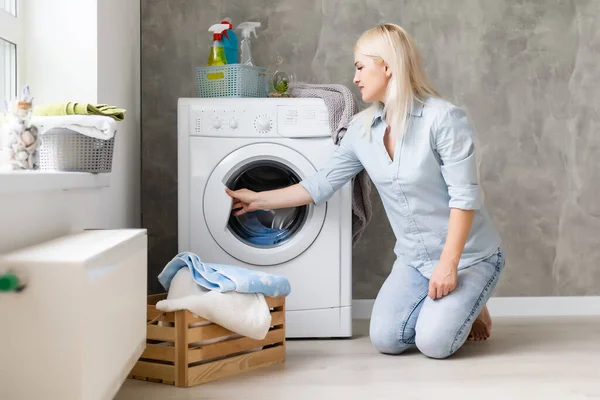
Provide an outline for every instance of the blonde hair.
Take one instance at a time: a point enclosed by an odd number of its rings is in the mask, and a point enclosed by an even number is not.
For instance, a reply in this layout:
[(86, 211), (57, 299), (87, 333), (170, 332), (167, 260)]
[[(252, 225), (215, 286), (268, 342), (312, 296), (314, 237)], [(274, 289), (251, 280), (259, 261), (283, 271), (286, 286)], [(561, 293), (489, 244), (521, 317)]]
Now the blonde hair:
[[(382, 117), (388, 124), (397, 136), (403, 135), (408, 127), (408, 114), (412, 112), (415, 100), (422, 102), (428, 97), (440, 97), (433, 87), (423, 69), (420, 53), (413, 39), (403, 28), (394, 24), (386, 23), (364, 32), (356, 42), (355, 51), (371, 58), (378, 63), (386, 63), (392, 72), (386, 91)], [(366, 132), (370, 133), (370, 124), (377, 110), (383, 105), (377, 103), (355, 116), (366, 124)]]

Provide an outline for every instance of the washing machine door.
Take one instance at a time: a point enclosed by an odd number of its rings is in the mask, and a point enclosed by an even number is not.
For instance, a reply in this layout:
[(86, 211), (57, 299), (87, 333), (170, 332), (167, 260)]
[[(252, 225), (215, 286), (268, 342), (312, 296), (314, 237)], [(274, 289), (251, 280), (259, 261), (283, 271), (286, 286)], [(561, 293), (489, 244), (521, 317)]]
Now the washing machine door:
[(231, 256), (245, 263), (262, 266), (281, 264), (298, 256), (308, 249), (318, 236), (322, 228), (326, 214), (326, 204), (318, 206), (311, 204), (304, 206), (283, 209), (254, 212), (235, 217), (231, 211), (232, 199), (225, 193), (225, 187), (235, 190), (246, 188), (257, 192), (282, 188), (298, 183), (304, 178), (316, 172), (315, 167), (302, 155), (289, 147), (272, 143), (257, 143), (240, 148), (229, 154), (218, 164), (209, 177), (203, 196), (203, 213), (210, 233), (218, 245)]

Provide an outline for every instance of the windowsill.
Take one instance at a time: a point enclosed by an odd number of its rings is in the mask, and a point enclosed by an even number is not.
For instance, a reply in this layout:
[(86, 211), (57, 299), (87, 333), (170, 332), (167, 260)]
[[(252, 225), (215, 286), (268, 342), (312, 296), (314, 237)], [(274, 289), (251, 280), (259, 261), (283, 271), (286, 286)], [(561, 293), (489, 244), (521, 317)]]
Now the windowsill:
[(110, 173), (95, 174), (78, 172), (39, 171), (35, 171), (16, 171), (0, 172), (0, 195), (3, 195), (26, 192), (55, 191), (79, 189), (101, 188), (110, 186)]

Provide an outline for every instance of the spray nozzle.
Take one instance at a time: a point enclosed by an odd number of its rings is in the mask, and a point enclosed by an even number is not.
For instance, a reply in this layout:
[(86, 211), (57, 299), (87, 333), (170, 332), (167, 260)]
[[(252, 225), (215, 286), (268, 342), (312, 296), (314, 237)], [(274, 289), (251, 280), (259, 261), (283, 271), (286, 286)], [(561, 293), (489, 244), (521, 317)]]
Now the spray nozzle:
[(213, 32), (213, 40), (221, 40), (224, 33), (227, 38), (228, 38), (227, 30), (229, 29), (229, 24), (216, 24), (211, 26), (208, 30), (212, 32)]
[(259, 22), (241, 22), (236, 28), (242, 30), (242, 34), (243, 38), (250, 38), (250, 33), (254, 33), (255, 38), (257, 38), (257, 35), (255, 29), (261, 27), (261, 23)]
[(229, 29), (233, 29), (233, 26), (231, 18), (227, 17), (221, 21), (221, 24), (227, 24), (229, 27)]

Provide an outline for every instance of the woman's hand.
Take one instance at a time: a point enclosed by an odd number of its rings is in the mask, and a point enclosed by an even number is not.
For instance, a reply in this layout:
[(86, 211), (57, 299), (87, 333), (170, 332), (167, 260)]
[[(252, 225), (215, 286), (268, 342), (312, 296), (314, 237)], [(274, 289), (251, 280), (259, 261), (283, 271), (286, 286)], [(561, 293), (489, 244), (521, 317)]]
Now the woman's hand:
[(447, 295), (456, 288), (457, 282), (458, 269), (456, 265), (450, 262), (439, 261), (441, 262), (435, 267), (433, 272), (431, 275), (429, 285), (429, 290), (428, 294), (431, 299), (438, 299)]
[(444, 249), (440, 257), (440, 261), (434, 270), (430, 278), (429, 289), (429, 297), (433, 299), (438, 299), (447, 295), (456, 288), (458, 276), (458, 267), (465, 244), (469, 234), (474, 216), (474, 210), (464, 210), (456, 208), (451, 208), (450, 212), (448, 232)]
[(233, 199), (232, 210), (238, 210), (232, 215), (237, 216), (250, 212), (255, 211), (260, 209), (260, 202), (258, 193), (247, 189), (242, 189), (233, 191), (226, 187), (226, 193)]

